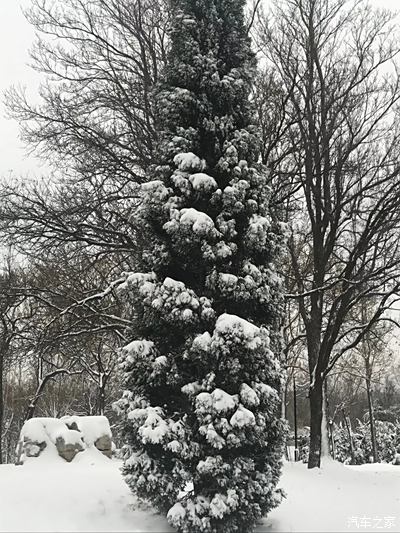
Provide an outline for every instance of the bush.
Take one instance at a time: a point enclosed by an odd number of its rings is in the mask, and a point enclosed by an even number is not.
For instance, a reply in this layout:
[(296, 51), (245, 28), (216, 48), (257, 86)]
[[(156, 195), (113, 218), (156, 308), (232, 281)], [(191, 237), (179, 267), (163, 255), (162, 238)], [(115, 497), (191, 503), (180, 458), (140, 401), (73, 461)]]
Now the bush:
[[(345, 464), (350, 464), (359, 465), (369, 463), (373, 461), (373, 453), (371, 435), (369, 422), (364, 423), (358, 420), (352, 429), (353, 452), (352, 454), (349, 435), (347, 428), (342, 424), (334, 425), (333, 436), (335, 451), (334, 456), (336, 460)], [(395, 423), (378, 420), (375, 422), (377, 450), (379, 462), (390, 463), (395, 459), (396, 454), (400, 452), (400, 423)], [(299, 451), (300, 459), (304, 462), (308, 462), (308, 451), (309, 437), (304, 436), (299, 441)]]

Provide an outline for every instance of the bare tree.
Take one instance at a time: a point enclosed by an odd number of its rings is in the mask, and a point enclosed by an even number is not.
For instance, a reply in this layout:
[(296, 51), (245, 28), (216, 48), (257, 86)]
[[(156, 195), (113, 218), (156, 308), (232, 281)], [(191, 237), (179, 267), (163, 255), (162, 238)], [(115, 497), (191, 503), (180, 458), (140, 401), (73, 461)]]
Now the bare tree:
[(166, 30), (169, 22), (169, 13), (164, 0), (94, 0), (89, 3), (83, 0), (33, 0), (33, 5), (26, 15), (40, 36), (32, 52), (32, 67), (44, 75), (39, 104), (32, 103), (22, 89), (11, 88), (6, 96), (9, 115), (20, 123), (22, 138), (28, 148), (43, 158), (50, 169), (51, 177), (34, 182), (24, 180), (4, 183), (1, 189), (0, 226), (9, 239), (20, 247), (36, 249), (74, 242), (83, 243), (103, 252), (134, 252), (141, 237), (135, 230), (134, 213), (138, 203), (138, 184), (143, 181), (146, 169), (154, 162), (153, 152), (156, 139), (152, 92), (160, 77), (160, 70), (165, 60), (167, 44)]
[(2, 463), (3, 455), (2, 444), (6, 434), (9, 429), (10, 421), (6, 424), (4, 419), (5, 409), (5, 396), (4, 391), (5, 375), (7, 370), (15, 361), (16, 356), (15, 343), (23, 332), (26, 324), (26, 316), (24, 306), (26, 298), (25, 294), (20, 294), (14, 290), (15, 285), (23, 281), (23, 274), (22, 270), (15, 266), (12, 256), (9, 252), (4, 261), (0, 276), (0, 464)]
[[(26, 310), (32, 313), (29, 327), (19, 339), (17, 349), (34, 378), (29, 388), (26, 418), (43, 407), (48, 388), (66, 378), (71, 381), (77, 372), (82, 372), (87, 380), (95, 381), (99, 390), (97, 410), (104, 410), (105, 390), (114, 369), (115, 349), (124, 337), (123, 332), (130, 322), (121, 318), (112, 280), (117, 279), (121, 271), (132, 269), (143, 237), (136, 229), (135, 212), (139, 204), (138, 187), (153, 159), (156, 136), (152, 91), (159, 80), (167, 49), (166, 29), (169, 23), (168, 3), (161, 0), (64, 0), (32, 0), (32, 7), (26, 14), (39, 36), (32, 53), (32, 67), (44, 75), (39, 104), (31, 103), (22, 89), (12, 88), (6, 96), (10, 116), (20, 121), (22, 138), (30, 149), (45, 160), (51, 176), (37, 180), (4, 181), (0, 193), (0, 225), (3, 241), (12, 243), (29, 259), (31, 275), (27, 283), (13, 285), (13, 294), (25, 300)], [(97, 335), (108, 340), (101, 350), (94, 340)]]
[(112, 179), (117, 181), (128, 179), (141, 180), (143, 170), (153, 162), (154, 142), (156, 138), (153, 113), (152, 90), (159, 77), (161, 64), (165, 61), (167, 40), (166, 31), (169, 20), (167, 3), (162, 0), (94, 0), (89, 3), (83, 0), (33, 0), (31, 8), (26, 13), (29, 22), (34, 26), (39, 36), (31, 54), (33, 68), (46, 76), (40, 90), (41, 102), (37, 107), (27, 100), (23, 91), (14, 89), (9, 90), (9, 108), (11, 115), (18, 119), (22, 126), (22, 139), (30, 146), (68, 173), (72, 170), (86, 178)]
[[(28, 383), (24, 400), (26, 405), (25, 418), (31, 418), (39, 407), (45, 406), (48, 387), (53, 383), (68, 380), (79, 374), (84, 374), (87, 384), (96, 381), (99, 390), (97, 411), (104, 410), (105, 390), (112, 376), (115, 365), (115, 352), (121, 342), (126, 342), (125, 331), (130, 321), (121, 317), (121, 311), (113, 287), (118, 285), (118, 280), (109, 286), (108, 279), (114, 277), (119, 268), (111, 258), (94, 259), (76, 246), (71, 249), (57, 249), (45, 258), (33, 260), (24, 269), (18, 268), (19, 274), (2, 278), (0, 285), (0, 302), (1, 306), (0, 339), (2, 343), (2, 360), (9, 359), (10, 355), (22, 362)], [(11, 370), (8, 379), (13, 380), (14, 376)], [(99, 291), (100, 286), (105, 286), (105, 290)]]
[(109, 382), (113, 375), (117, 360), (115, 352), (115, 342), (104, 334), (97, 337), (91, 345), (87, 345), (80, 361), (80, 364), (91, 380), (95, 384), (97, 391), (97, 398), (94, 412), (100, 415), (104, 415), (106, 406), (106, 393)]
[[(99, 391), (99, 401), (98, 410), (104, 411), (105, 390), (115, 367), (115, 352), (120, 344), (126, 341), (125, 331), (130, 322), (121, 316), (120, 304), (113, 287), (118, 285), (118, 279), (109, 287), (108, 279), (115, 277), (120, 265), (115, 263), (112, 258), (92, 259), (91, 254), (85, 254), (84, 250), (74, 248), (65, 250), (58, 249), (44, 260), (33, 262), (30, 283), (17, 289), (22, 293), (29, 296), (29, 302), (35, 309), (30, 324), (30, 329), (23, 339), (25, 352), (29, 352), (35, 368), (36, 388), (30, 399), (26, 417), (31, 417), (47, 386), (54, 379), (69, 377), (82, 373), (90, 380), (97, 383)], [(103, 286), (106, 290), (98, 291)]]
[[(297, 288), (286, 296), (297, 303), (304, 329), (308, 357), (311, 440), (310, 445), (309, 468), (319, 466), (321, 453), (321, 431), (324, 380), (342, 355), (356, 347), (376, 322), (386, 319), (384, 312), (391, 305), (399, 290), (400, 160), (400, 134), (398, 105), (400, 98), (400, 87), (396, 59), (399, 52), (398, 32), (390, 12), (373, 9), (364, 1), (333, 0), (287, 0), (277, 4), (271, 17), (261, 20), (259, 38), (268, 64), (288, 96), (285, 108), (285, 140), (292, 145), (281, 164), (283, 171), (290, 169), (295, 186), (297, 212), (292, 212), (290, 219), (291, 236), (289, 240), (291, 275)], [(348, 320), (355, 306), (373, 299), (375, 304), (367, 322), (355, 324)]]
[[(370, 428), (372, 451), (374, 462), (379, 461), (376, 436), (375, 412), (373, 394), (373, 389), (377, 390), (383, 385), (383, 381), (387, 374), (388, 368), (393, 357), (393, 353), (387, 347), (389, 336), (393, 329), (393, 325), (390, 321), (376, 322), (363, 337), (360, 343), (337, 365), (336, 372), (340, 378), (348, 378), (351, 382), (351, 388), (358, 392), (361, 389), (362, 394), (365, 394), (367, 402), (368, 420)], [(353, 324), (357, 323), (362, 324), (368, 323), (371, 315), (374, 311), (374, 307), (373, 302), (362, 302), (359, 308), (354, 310), (352, 320)], [(358, 393), (358, 400), (361, 398)]]

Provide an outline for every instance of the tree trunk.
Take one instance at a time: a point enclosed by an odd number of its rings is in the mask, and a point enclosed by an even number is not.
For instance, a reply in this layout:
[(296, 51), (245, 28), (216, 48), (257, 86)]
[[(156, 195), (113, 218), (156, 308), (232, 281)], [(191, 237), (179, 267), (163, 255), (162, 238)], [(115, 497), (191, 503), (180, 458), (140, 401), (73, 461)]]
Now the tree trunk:
[(50, 379), (50, 377), (46, 376), (44, 378), (39, 381), (37, 389), (34, 396), (30, 399), (28, 407), (25, 415), (24, 422), (34, 417), (35, 411), (40, 398), (47, 383)]
[(342, 411), (346, 428), (348, 433), (350, 450), (351, 458), (351, 464), (355, 464), (355, 456), (354, 449), (353, 438), (350, 420), (343, 409)]
[(0, 354), (0, 464), (2, 464), (3, 451), (2, 450), (3, 434), (4, 412), (4, 408), (3, 387), (3, 383), (4, 361), (4, 354), (2, 351)]
[(100, 415), (104, 415), (105, 409), (105, 384), (99, 386), (98, 397), (98, 414)]
[(335, 441), (333, 427), (333, 423), (331, 419), (329, 422), (329, 437), (331, 445), (331, 454), (334, 461), (336, 458)]
[(106, 387), (108, 383), (109, 374), (100, 373), (98, 384), (98, 393), (97, 410), (99, 415), (104, 415), (105, 411), (106, 395)]
[(321, 451), (321, 431), (323, 408), (323, 386), (321, 378), (315, 378), (315, 381), (309, 392), (310, 414), (310, 440), (309, 453), (308, 468), (320, 467)]
[(321, 457), (330, 457), (329, 441), (328, 422), (328, 412), (327, 383), (327, 379), (324, 380), (323, 387), (322, 414), (321, 431)]
[(376, 433), (373, 404), (372, 399), (372, 395), (371, 391), (370, 380), (366, 378), (366, 388), (368, 405), (369, 413), (369, 417), (371, 437), (373, 460), (374, 462), (378, 462), (379, 460), (377, 449)]
[(24, 419), (24, 422), (33, 418), (35, 412), (36, 406), (37, 403), (39, 398), (32, 398), (30, 402), (27, 409)]
[(293, 377), (293, 398), (294, 420), (294, 460), (297, 461), (298, 459), (299, 452), (298, 448), (297, 417), (297, 394), (295, 377)]
[[(71, 375), (70, 371), (64, 368), (60, 369), (57, 369), (44, 375), (44, 377), (39, 377), (38, 385), (34, 396), (30, 399), (28, 407), (25, 415), (24, 422), (32, 418), (33, 418), (36, 408), (38, 402), (48, 382), (52, 380), (58, 376), (66, 374)], [(39, 375), (41, 376), (41, 371)]]

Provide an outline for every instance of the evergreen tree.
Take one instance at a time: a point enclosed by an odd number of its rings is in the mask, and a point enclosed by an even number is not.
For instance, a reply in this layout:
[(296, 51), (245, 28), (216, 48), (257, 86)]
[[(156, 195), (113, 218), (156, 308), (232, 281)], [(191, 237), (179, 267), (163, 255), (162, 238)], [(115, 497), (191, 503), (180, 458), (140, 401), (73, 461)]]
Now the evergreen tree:
[(280, 475), (284, 424), (279, 417), (281, 371), (277, 355), (280, 349), (279, 334), (282, 310), (282, 284), (274, 266), (282, 253), (283, 227), (269, 212), (265, 169), (258, 167), (258, 143), (249, 96), (256, 65), (244, 24), (244, 0), (172, 0), (174, 15), (168, 64), (156, 96), (160, 136), (159, 163), (144, 188), (140, 220), (149, 238), (142, 258), (141, 273), (127, 273), (121, 292), (133, 310), (132, 333), (135, 339), (123, 349), (121, 365), (127, 390), (117, 405), (125, 415), (123, 424), (126, 442), (125, 479), (133, 491), (167, 513), (170, 523), (181, 532), (250, 532), (258, 520), (279, 503), (281, 495), (276, 486)]

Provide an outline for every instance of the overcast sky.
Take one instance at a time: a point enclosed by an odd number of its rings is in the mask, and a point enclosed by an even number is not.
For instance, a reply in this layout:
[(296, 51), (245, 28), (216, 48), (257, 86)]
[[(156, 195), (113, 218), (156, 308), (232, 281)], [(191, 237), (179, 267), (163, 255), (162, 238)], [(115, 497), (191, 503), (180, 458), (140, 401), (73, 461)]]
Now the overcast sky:
[[(10, 85), (20, 85), (27, 86), (30, 92), (36, 92), (38, 84), (38, 76), (29, 67), (29, 56), (28, 51), (34, 39), (34, 32), (23, 16), (22, 9), (30, 6), (30, 0), (0, 0), (0, 88), (1, 96)], [(41, 171), (37, 161), (31, 157), (26, 157), (24, 148), (18, 138), (18, 126), (14, 121), (6, 119), (2, 95), (0, 106), (0, 176), (5, 176), (12, 172), (16, 175), (27, 174), (40, 175)], [(400, 7), (399, 0), (372, 0), (378, 5), (398, 10)]]
[(22, 8), (29, 5), (30, 0), (0, 0), (0, 90), (1, 94), (0, 117), (0, 176), (4, 176), (12, 171), (18, 174), (25, 174), (38, 166), (35, 161), (24, 156), (24, 151), (18, 137), (18, 126), (14, 121), (8, 120), (4, 117), (3, 92), (11, 85), (24, 85), (33, 88), (37, 87), (38, 77), (28, 66), (29, 60), (28, 51), (34, 39), (34, 31), (26, 21), (22, 13)]

